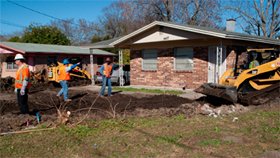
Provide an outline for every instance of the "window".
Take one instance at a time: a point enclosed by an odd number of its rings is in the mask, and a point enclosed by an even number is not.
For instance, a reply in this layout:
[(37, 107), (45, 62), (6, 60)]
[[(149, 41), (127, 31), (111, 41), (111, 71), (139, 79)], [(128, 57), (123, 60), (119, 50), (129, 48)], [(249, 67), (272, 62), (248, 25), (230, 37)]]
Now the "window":
[(14, 59), (14, 57), (8, 57), (6, 60), (7, 66), (7, 70), (11, 70), (16, 69), (19, 67), (15, 64)]
[[(53, 65), (51, 64), (58, 65), (57, 60), (57, 56), (48, 56), (47, 62), (48, 64), (46, 65)], [(41, 64), (43, 64), (43, 62), (40, 63)], [(37, 63), (35, 64), (40, 64), (39, 63)]]
[(97, 65), (103, 65), (104, 63), (104, 57), (97, 57)]
[(143, 70), (157, 70), (157, 50), (153, 50), (155, 49), (151, 50), (143, 50), (142, 55), (143, 56), (142, 67)]
[(79, 62), (82, 62), (82, 59), (79, 57), (71, 57), (70, 59), (70, 63), (73, 64), (75, 64)]
[(193, 49), (191, 48), (176, 48), (174, 53), (175, 61), (175, 70), (192, 70), (193, 68)]

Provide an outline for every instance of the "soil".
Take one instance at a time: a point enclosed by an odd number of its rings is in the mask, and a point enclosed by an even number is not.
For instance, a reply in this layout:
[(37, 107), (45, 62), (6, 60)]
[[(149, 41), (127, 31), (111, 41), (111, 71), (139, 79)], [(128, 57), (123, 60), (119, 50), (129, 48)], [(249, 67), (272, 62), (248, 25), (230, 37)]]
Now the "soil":
[(35, 115), (35, 113), (39, 111), (42, 117), (42, 122), (54, 123), (57, 118), (57, 112), (56, 107), (65, 106), (65, 111), (70, 111), (74, 121), (77, 117), (84, 116), (89, 110), (92, 105), (89, 115), (89, 118), (98, 119), (127, 116), (143, 116), (172, 115), (180, 113), (180, 107), (182, 110), (182, 104), (191, 103), (194, 101), (176, 96), (166, 95), (158, 95), (128, 94), (123, 94), (117, 93), (110, 97), (98, 97), (97, 92), (87, 91), (70, 90), (69, 95), (72, 100), (71, 102), (67, 103), (63, 101), (63, 97), (58, 97), (56, 96), (58, 89), (50, 89), (42, 91), (35, 91), (29, 95), (29, 100), (28, 102), (31, 115), (23, 115), (19, 114), (19, 109), (16, 100), (15, 94), (10, 93), (2, 93), (0, 99), (0, 132), (4, 132), (23, 129), (31, 125), (37, 125), (37, 121)]
[[(64, 109), (64, 111), (70, 111), (69, 123), (75, 123), (86, 115), (88, 114), (88, 119), (98, 119), (128, 117), (142, 117), (165, 116), (171, 116), (179, 114), (182, 114), (186, 117), (192, 117), (192, 115), (199, 113), (201, 107), (206, 103), (208, 104), (207, 99), (191, 100), (173, 95), (155, 95), (139, 93), (124, 94), (116, 93), (110, 97), (99, 97), (97, 92), (86, 90), (69, 90), (69, 97), (73, 100), (70, 102), (64, 102), (62, 97), (57, 97), (56, 95), (59, 90), (58, 88), (45, 89), (41, 87), (35, 88), (30, 92), (28, 102), (31, 113), (30, 115), (25, 115), (19, 114), (19, 108), (16, 101), (16, 95), (12, 93), (0, 93), (0, 133), (4, 132), (15, 131), (23, 129), (35, 127), (38, 123), (36, 118), (35, 113), (39, 111), (41, 116), (41, 122), (46, 126), (53, 126), (57, 124), (57, 108)], [(275, 101), (279, 103), (279, 99)], [(210, 104), (210, 106), (214, 106)]]

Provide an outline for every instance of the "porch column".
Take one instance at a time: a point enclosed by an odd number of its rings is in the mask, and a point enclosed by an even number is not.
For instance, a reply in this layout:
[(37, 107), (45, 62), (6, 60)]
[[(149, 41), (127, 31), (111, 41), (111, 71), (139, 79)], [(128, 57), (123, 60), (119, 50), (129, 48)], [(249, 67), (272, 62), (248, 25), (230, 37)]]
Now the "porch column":
[(95, 85), (94, 74), (94, 68), (93, 55), (93, 50), (94, 49), (90, 48), (90, 63), (91, 77), (92, 85)]
[(118, 86), (124, 86), (124, 80), (123, 75), (124, 77), (123, 64), (123, 52), (120, 48), (119, 53), (119, 82), (120, 80), (119, 84), (121, 84)]

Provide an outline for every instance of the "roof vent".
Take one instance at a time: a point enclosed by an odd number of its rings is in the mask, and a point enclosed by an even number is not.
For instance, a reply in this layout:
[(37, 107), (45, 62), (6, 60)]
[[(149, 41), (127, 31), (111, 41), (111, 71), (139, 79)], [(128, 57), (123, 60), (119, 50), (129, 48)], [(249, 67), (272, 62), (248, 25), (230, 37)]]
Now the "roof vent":
[(227, 19), (226, 22), (226, 31), (234, 32), (235, 31), (235, 27), (236, 21), (235, 19)]

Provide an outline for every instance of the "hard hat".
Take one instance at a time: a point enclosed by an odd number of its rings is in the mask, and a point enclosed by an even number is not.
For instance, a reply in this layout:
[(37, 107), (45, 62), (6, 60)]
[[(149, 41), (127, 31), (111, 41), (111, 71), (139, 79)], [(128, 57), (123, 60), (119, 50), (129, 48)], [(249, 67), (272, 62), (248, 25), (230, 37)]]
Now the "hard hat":
[(68, 59), (64, 59), (63, 62), (64, 66), (65, 65), (70, 63)]
[(22, 54), (16, 54), (15, 58), (13, 59), (16, 60), (24, 60), (24, 58)]

